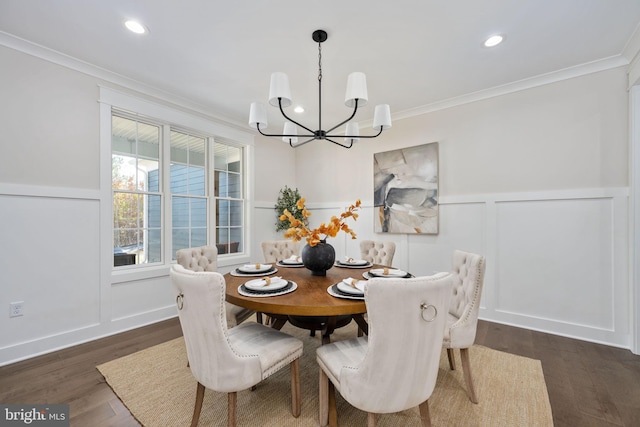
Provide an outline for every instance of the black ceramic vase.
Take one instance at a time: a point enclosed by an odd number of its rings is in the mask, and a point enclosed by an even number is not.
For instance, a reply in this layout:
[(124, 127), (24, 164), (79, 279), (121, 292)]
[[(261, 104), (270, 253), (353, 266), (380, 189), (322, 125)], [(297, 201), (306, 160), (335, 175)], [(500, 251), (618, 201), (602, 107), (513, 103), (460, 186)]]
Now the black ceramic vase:
[(303, 247), (301, 254), (301, 258), (304, 266), (311, 271), (313, 276), (326, 276), (326, 271), (332, 267), (335, 261), (335, 251), (333, 247), (324, 240), (312, 247), (308, 244)]

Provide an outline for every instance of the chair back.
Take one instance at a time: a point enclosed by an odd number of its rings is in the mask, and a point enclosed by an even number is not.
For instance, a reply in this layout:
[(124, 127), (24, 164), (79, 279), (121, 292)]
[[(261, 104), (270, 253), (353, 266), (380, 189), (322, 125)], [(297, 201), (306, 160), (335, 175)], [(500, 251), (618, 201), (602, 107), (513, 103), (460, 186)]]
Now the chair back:
[(182, 249), (177, 251), (176, 254), (177, 263), (189, 270), (194, 271), (208, 271), (212, 272), (217, 270), (217, 256), (218, 252), (216, 246), (200, 246), (202, 247), (197, 247)]
[(386, 241), (381, 241), (363, 240), (360, 244), (361, 258), (374, 264), (379, 264), (387, 266), (392, 266), (396, 246), (394, 242)]
[(175, 290), (179, 318), (185, 342), (190, 368), (195, 379), (206, 387), (219, 392), (231, 392), (248, 388), (259, 382), (263, 376), (258, 355), (240, 355), (229, 345), (225, 308), (225, 281), (223, 276), (216, 272), (193, 272), (176, 263), (170, 271), (171, 282)]
[(289, 258), (294, 255), (299, 255), (299, 243), (289, 240), (281, 240), (279, 241), (265, 241), (261, 243), (264, 259), (266, 263), (273, 263)]
[(452, 257), (453, 294), (448, 313), (460, 322), (457, 330), (451, 332), (451, 346), (458, 348), (470, 347), (473, 343), (475, 338), (485, 271), (485, 258), (478, 254), (455, 250)]
[(389, 413), (401, 411), (417, 406), (429, 398), (434, 389), (437, 377), (447, 310), (451, 296), (452, 278), (450, 274), (440, 274), (433, 276), (408, 279), (396, 279), (374, 278), (367, 282), (365, 293), (369, 325), (368, 346), (364, 360), (357, 366), (343, 366), (340, 375), (340, 392), (351, 404), (364, 411), (376, 413)]

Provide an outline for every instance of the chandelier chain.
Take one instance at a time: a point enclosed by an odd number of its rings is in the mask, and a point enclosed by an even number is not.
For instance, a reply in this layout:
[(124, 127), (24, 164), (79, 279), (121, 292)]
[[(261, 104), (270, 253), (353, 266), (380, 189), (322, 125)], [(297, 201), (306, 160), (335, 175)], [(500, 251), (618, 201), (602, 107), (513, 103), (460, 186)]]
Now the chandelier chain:
[(318, 73), (318, 80), (322, 80), (322, 64), (321, 59), (322, 61), (321, 43), (318, 43), (318, 68), (319, 66)]

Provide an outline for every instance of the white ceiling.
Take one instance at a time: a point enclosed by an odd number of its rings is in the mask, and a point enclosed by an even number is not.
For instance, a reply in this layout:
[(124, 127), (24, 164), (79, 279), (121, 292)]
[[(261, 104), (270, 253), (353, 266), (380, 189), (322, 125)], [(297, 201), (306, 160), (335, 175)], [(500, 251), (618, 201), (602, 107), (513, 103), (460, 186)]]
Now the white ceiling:
[[(630, 62), (627, 45), (640, 23), (640, 0), (271, 0), (232, 1), (203, 0), (0, 0), (0, 41), (19, 38), (105, 69), (198, 105), (202, 110), (238, 123), (247, 123), (249, 104), (253, 101), (267, 101), (271, 71), (284, 71), (289, 75), (294, 105), (302, 104), (308, 111), (297, 119), (315, 130), (317, 126), (317, 45), (310, 37), (315, 29), (325, 29), (330, 36), (323, 45), (323, 129), (345, 119), (350, 111), (343, 105), (347, 74), (359, 70), (367, 74), (369, 103), (355, 118), (364, 122), (372, 117), (374, 104), (389, 103), (394, 116), (466, 95), (587, 64), (604, 67)], [(137, 18), (151, 30), (141, 37), (124, 29), (124, 19)], [(482, 46), (483, 39), (496, 32), (506, 34), (506, 41), (492, 50)], [(282, 124), (276, 109), (269, 107), (270, 131), (280, 132)]]

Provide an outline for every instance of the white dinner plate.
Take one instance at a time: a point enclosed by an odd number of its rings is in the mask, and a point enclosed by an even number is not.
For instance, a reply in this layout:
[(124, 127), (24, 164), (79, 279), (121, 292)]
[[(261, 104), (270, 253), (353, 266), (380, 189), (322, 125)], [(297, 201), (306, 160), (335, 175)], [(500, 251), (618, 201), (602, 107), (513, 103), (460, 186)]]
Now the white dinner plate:
[(351, 260), (339, 261), (338, 262), (343, 265), (356, 266), (360, 266), (367, 265), (368, 263), (368, 261), (361, 259), (349, 259)]
[(364, 287), (367, 281), (363, 280), (359, 280), (361, 281), (356, 281), (356, 288), (355, 288), (343, 281), (337, 284), (337, 288), (341, 291), (345, 293), (362, 296), (364, 293)]
[(271, 269), (272, 268), (272, 264), (247, 264), (240, 267), (238, 267), (238, 271), (244, 273), (258, 273), (265, 272)]
[(370, 270), (370, 274), (375, 277), (397, 278), (401, 278), (407, 276), (407, 272), (402, 270), (396, 269), (388, 269), (388, 274), (384, 274), (384, 269), (380, 268), (381, 269), (374, 269)]
[(288, 282), (287, 280), (280, 278), (272, 278), (270, 285), (265, 285), (266, 281), (265, 279), (256, 279), (249, 281), (244, 284), (246, 288), (251, 290), (258, 291), (273, 291), (281, 289), (287, 286)]

